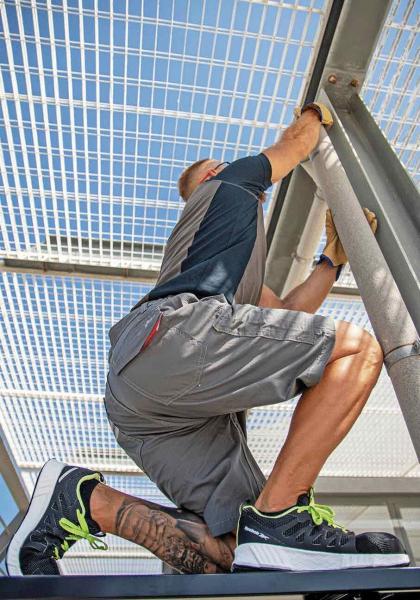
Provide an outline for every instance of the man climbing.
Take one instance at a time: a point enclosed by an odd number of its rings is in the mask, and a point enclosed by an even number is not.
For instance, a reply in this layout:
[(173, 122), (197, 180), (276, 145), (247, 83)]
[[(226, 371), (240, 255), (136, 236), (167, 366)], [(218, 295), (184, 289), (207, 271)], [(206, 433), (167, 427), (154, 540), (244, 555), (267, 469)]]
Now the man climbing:
[[(110, 422), (119, 445), (179, 509), (168, 509), (119, 492), (103, 484), (102, 474), (50, 460), (40, 473), (28, 513), (8, 548), (7, 565), (10, 574), (58, 573), (57, 561), (76, 540), (86, 538), (93, 547), (107, 547), (97, 536), (109, 532), (140, 544), (181, 572), (213, 572), (234, 569), (278, 569), (301, 570), (404, 565), (410, 561), (398, 539), (387, 533), (354, 534), (335, 523), (333, 509), (316, 503), (312, 488), (324, 462), (354, 424), (378, 379), (384, 357), (378, 343), (368, 332), (354, 325), (314, 314), (326, 297), (346, 259), (331, 217), (327, 216), (327, 243), (320, 261), (307, 280), (281, 299), (263, 283), (266, 254), (262, 201), (265, 190), (284, 177), (316, 147), (321, 126), (333, 123), (326, 106), (310, 103), (274, 146), (227, 165), (208, 158), (193, 164), (180, 176), (179, 191), (187, 204), (168, 241), (156, 286), (110, 331), (111, 349), (105, 403)], [(247, 446), (244, 412), (248, 409), (287, 400), (301, 393), (285, 442), (267, 482)], [(373, 213), (366, 211), (373, 230), (377, 227)]]

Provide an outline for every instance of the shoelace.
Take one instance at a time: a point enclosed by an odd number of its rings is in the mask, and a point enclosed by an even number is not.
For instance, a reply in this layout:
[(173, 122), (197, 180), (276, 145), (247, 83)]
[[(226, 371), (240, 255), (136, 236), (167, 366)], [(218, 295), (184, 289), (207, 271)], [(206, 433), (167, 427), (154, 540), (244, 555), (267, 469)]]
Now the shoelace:
[[(82, 483), (87, 480), (96, 479), (100, 482), (100, 475), (95, 473), (95, 474), (82, 477), (79, 481), (76, 489), (76, 493), (82, 510), (78, 508), (76, 511), (78, 525), (64, 517), (59, 520), (59, 526), (71, 535), (66, 536), (60, 546), (64, 554), (70, 547), (69, 542), (86, 539), (90, 545), (92, 549), (99, 550), (107, 550), (108, 546), (105, 542), (89, 532), (89, 528), (86, 519), (86, 510), (81, 496), (80, 489)], [(60, 557), (60, 552), (57, 546), (54, 549), (54, 558), (58, 560)]]
[(309, 498), (310, 498), (309, 505), (304, 506), (300, 506), (296, 509), (299, 514), (305, 511), (309, 513), (315, 525), (319, 525), (325, 520), (329, 526), (340, 529), (345, 532), (348, 532), (345, 528), (335, 522), (335, 514), (334, 510), (330, 507), (326, 505), (319, 504), (315, 502), (314, 497), (313, 488), (310, 489)]

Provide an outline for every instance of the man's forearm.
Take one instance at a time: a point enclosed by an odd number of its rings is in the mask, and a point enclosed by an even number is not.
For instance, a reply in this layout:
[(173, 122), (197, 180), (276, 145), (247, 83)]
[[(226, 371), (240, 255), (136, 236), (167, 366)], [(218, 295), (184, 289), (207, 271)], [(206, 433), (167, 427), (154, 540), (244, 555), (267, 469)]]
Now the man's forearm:
[(320, 306), (330, 291), (333, 284), (334, 284), (338, 267), (332, 267), (324, 262), (317, 265), (309, 277), (301, 284), (292, 290), (281, 300), (269, 287), (264, 286), (258, 306), (270, 308), (279, 308), (314, 313)]
[(271, 182), (275, 183), (284, 177), (302, 161), (306, 158), (316, 145), (318, 141), (321, 124), (318, 115), (315, 110), (308, 109), (301, 117), (286, 129), (278, 142), (263, 151), (270, 161), (272, 172)]
[(338, 267), (331, 267), (325, 262), (320, 263), (322, 264), (317, 265), (309, 277), (301, 284), (289, 292), (282, 300), (283, 304), (283, 308), (311, 313), (316, 312), (329, 293), (335, 281)]

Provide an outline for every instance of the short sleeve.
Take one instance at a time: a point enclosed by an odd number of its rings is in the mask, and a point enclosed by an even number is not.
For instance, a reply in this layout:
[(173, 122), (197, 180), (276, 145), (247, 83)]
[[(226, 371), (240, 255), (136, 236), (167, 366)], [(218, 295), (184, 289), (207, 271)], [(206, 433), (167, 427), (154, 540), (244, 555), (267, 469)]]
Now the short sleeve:
[(262, 153), (258, 155), (246, 157), (236, 160), (226, 167), (219, 173), (211, 179), (224, 181), (230, 183), (235, 184), (258, 196), (266, 190), (272, 185), (271, 178), (272, 174), (270, 160)]

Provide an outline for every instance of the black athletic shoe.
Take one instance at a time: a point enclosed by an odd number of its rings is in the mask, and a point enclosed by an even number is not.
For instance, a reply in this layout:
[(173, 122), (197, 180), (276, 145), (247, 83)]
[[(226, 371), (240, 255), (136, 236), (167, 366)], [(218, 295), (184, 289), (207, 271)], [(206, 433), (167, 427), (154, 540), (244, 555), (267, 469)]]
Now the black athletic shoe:
[(75, 466), (70, 466), (55, 460), (49, 460), (40, 471), (28, 509), (20, 526), (9, 544), (6, 557), (7, 574), (15, 576), (26, 575), (60, 575), (57, 560), (78, 540), (85, 538), (94, 549), (107, 549), (105, 542), (94, 536), (104, 537), (96, 523), (88, 517), (81, 490), (83, 484), (95, 481), (105, 481), (101, 473)]
[(263, 515), (252, 504), (244, 504), (241, 508), (237, 536), (237, 544), (232, 570), (236, 571), (264, 569), (269, 570), (289, 570), (294, 571), (325, 570), (372, 567), (408, 566), (410, 559), (399, 540), (393, 535), (386, 533), (365, 533), (357, 535), (334, 523), (334, 511), (327, 506), (315, 504), (312, 488), (309, 493), (300, 496), (296, 505), (272, 516)]

